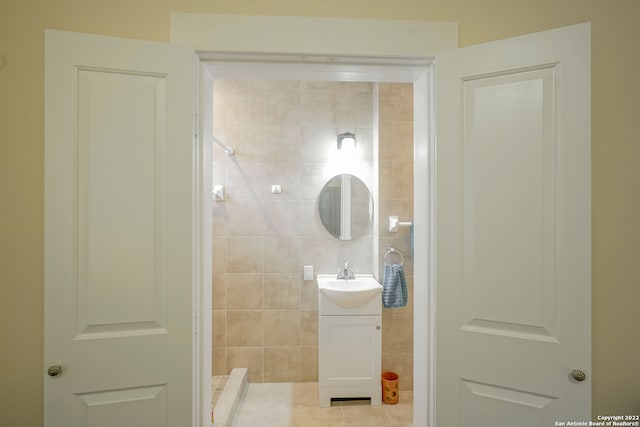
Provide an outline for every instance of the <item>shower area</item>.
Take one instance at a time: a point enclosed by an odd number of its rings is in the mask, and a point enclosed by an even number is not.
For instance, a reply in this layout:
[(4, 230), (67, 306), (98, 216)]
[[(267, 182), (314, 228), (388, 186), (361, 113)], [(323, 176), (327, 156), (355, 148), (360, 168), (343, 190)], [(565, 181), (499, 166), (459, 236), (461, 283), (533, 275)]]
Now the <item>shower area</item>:
[[(410, 300), (407, 307), (383, 310), (382, 369), (399, 373), (401, 390), (413, 390), (413, 264), (410, 229), (402, 226), (396, 233), (389, 231), (388, 216), (398, 216), (402, 222), (413, 219), (413, 88), (411, 83), (334, 82), (275, 80), (238, 80), (216, 79), (213, 92), (213, 131), (217, 144), (213, 146), (213, 188), (212, 365), (214, 402), (232, 382), (245, 381), (251, 383), (274, 382), (316, 382), (318, 374), (318, 300), (315, 280), (303, 280), (303, 266), (313, 266), (315, 274), (332, 274), (348, 257), (353, 268), (363, 273), (372, 272), (381, 280), (383, 264), (382, 257), (390, 246), (402, 252)], [(324, 229), (318, 213), (318, 196), (327, 181), (338, 174), (351, 174), (360, 178), (373, 194), (374, 218), (362, 236), (351, 240), (339, 240)], [(356, 136), (356, 148), (347, 155), (337, 150), (337, 134), (352, 131)]]

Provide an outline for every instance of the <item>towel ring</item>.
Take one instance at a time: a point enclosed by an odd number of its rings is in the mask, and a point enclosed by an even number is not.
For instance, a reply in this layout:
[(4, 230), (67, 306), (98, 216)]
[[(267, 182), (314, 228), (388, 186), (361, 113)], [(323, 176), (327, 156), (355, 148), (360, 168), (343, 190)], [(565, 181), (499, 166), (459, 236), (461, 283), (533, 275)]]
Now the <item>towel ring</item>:
[(400, 266), (403, 266), (404, 260), (404, 258), (402, 252), (392, 247), (389, 247), (383, 258), (384, 260), (384, 264), (387, 265), (391, 265), (387, 262), (387, 258), (390, 254), (397, 253), (400, 257), (401, 259)]

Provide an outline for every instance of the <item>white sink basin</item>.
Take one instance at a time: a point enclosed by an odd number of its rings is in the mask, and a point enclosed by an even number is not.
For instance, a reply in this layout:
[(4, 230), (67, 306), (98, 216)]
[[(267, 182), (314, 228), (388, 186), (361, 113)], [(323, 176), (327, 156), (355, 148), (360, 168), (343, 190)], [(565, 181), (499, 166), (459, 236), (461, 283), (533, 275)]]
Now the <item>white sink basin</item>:
[(334, 303), (342, 307), (351, 308), (363, 306), (381, 293), (383, 289), (382, 285), (374, 279), (373, 275), (367, 274), (359, 274), (353, 279), (346, 280), (344, 279), (337, 279), (335, 275), (318, 275), (317, 280), (319, 291), (330, 299)]

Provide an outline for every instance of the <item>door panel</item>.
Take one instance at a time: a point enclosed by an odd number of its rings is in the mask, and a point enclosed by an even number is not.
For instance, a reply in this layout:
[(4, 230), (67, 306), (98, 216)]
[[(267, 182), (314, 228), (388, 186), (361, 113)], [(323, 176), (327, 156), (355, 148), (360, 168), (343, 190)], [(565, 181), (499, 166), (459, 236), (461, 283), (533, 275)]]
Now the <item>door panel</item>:
[(79, 331), (75, 339), (81, 339), (166, 333), (166, 282), (163, 266), (167, 265), (162, 218), (164, 214), (164, 154), (167, 142), (164, 135), (166, 103), (166, 76), (135, 73), (103, 69), (81, 69), (77, 69), (78, 182), (78, 291)]
[(45, 376), (45, 426), (189, 426), (192, 422), (193, 317), (192, 313), (193, 219), (193, 91), (192, 52), (188, 49), (171, 47), (165, 44), (55, 31), (46, 31), (45, 67), (45, 370), (54, 363), (63, 366), (60, 377)]
[(497, 75), (475, 76), (463, 82), (464, 176), (464, 289), (466, 313), (462, 330), (558, 342), (554, 335), (555, 277), (554, 273), (557, 181), (555, 173), (555, 83), (555, 65), (538, 70), (516, 70)]
[(364, 386), (379, 385), (381, 368), (380, 363), (380, 357), (375, 357), (381, 353), (381, 331), (377, 329), (380, 325), (380, 316), (321, 316), (320, 334), (323, 345), (319, 350), (322, 361), (319, 365), (319, 380), (322, 386), (337, 387), (345, 384), (349, 386)]
[(165, 385), (121, 390), (76, 394), (74, 401), (74, 417), (79, 425), (97, 427), (109, 427), (113, 426), (134, 427), (141, 425), (151, 425), (163, 426), (168, 425), (166, 412), (167, 402), (167, 390)]
[[(442, 426), (513, 426), (514, 420), (525, 425), (549, 425), (555, 420), (590, 420), (590, 95), (590, 25), (584, 24), (446, 52), (437, 58), (437, 219), (436, 422)], [(571, 369), (587, 370), (587, 380), (580, 383), (570, 380)]]
[(529, 427), (549, 426), (554, 425), (556, 399), (549, 397), (485, 384), (463, 381), (463, 402), (462, 406), (466, 411), (463, 415), (463, 424), (468, 427), (478, 427), (498, 425), (513, 425), (516, 419), (518, 425)]

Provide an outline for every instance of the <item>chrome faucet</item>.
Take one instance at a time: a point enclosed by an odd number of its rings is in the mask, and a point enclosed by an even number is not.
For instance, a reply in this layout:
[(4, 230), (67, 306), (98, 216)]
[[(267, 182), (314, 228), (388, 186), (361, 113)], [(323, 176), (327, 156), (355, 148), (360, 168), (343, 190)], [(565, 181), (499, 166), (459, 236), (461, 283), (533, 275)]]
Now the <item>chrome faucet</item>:
[(355, 279), (355, 275), (353, 270), (352, 270), (350, 266), (350, 262), (348, 258), (346, 258), (344, 262), (344, 266), (343, 269), (338, 269), (337, 274), (337, 279), (345, 279), (343, 280)]

